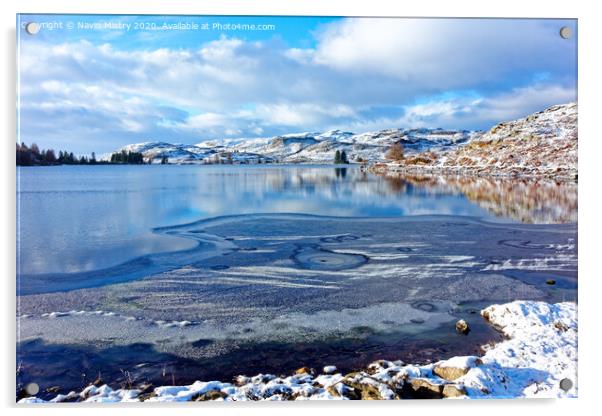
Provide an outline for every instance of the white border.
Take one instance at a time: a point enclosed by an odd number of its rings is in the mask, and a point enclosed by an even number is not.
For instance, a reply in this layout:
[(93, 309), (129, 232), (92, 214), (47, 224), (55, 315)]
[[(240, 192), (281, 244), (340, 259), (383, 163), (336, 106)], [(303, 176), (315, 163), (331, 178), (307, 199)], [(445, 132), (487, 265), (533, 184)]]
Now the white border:
[[(143, 1), (99, 0), (95, 3), (64, 0), (47, 1), (37, 0), (14, 0), (1, 2), (2, 41), (2, 99), (0, 103), (3, 133), (1, 153), (3, 157), (1, 170), (3, 195), (0, 228), (3, 234), (1, 256), (4, 305), (2, 312), (2, 358), (0, 394), (2, 407), (9, 407), (10, 414), (20, 411), (30, 413), (33, 408), (14, 407), (15, 329), (15, 179), (14, 158), (15, 116), (15, 16), (17, 12), (26, 13), (187, 14), (381, 16), (475, 17), (550, 17), (579, 19), (579, 231), (579, 267), (581, 280), (579, 284), (579, 323), (580, 333), (579, 400), (520, 400), (508, 401), (492, 400), (476, 402), (443, 401), (390, 403), (306, 403), (296, 404), (264, 403), (219, 405), (211, 404), (184, 406), (169, 410), (162, 406), (110, 407), (111, 412), (137, 412), (154, 415), (166, 412), (224, 414), (228, 413), (297, 415), (320, 412), (355, 414), (379, 412), (393, 413), (410, 412), (454, 412), (495, 415), (527, 410), (548, 415), (559, 414), (577, 414), (594, 406), (600, 385), (600, 317), (596, 307), (599, 303), (601, 274), (596, 259), (601, 255), (598, 235), (602, 205), (600, 163), (602, 156), (602, 111), (599, 75), (602, 71), (600, 59), (602, 17), (595, 9), (596, 2), (501, 0), (496, 2), (463, 0), (418, 0), (411, 2), (376, 0), (362, 1), (340, 0), (147, 0)], [(81, 406), (45, 407), (42, 411), (49, 415), (84, 414)], [(86, 406), (85, 415), (106, 413), (106, 407)]]

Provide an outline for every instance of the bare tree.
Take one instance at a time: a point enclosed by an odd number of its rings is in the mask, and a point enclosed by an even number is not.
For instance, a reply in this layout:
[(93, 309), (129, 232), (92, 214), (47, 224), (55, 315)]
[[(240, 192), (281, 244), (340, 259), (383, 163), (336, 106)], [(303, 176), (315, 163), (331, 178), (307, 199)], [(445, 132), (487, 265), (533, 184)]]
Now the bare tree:
[(404, 159), (404, 151), (403, 147), (400, 143), (396, 143), (390, 147), (386, 154), (386, 158), (390, 160), (396, 161), (400, 161)]

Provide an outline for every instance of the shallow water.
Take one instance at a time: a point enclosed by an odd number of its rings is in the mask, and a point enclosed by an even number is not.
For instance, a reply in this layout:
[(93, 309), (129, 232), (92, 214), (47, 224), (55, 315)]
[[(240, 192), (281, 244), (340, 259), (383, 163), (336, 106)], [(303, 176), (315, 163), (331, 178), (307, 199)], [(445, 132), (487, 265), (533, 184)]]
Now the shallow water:
[[(576, 184), (542, 181), (447, 178), (383, 178), (361, 172), (358, 168), (255, 166), (98, 166), (24, 169), (20, 173), (20, 266), (18, 307), (18, 383), (38, 382), (45, 388), (58, 384), (63, 392), (82, 387), (99, 375), (115, 387), (131, 378), (137, 383), (148, 380), (156, 384), (189, 383), (199, 378), (229, 380), (234, 374), (266, 372), (285, 373), (304, 365), (316, 367), (333, 363), (346, 371), (363, 366), (376, 358), (400, 358), (416, 363), (462, 354), (476, 354), (480, 345), (499, 337), (476, 312), (485, 305), (519, 299), (576, 300), (577, 270)], [(457, 335), (453, 323), (462, 317), (474, 328), (468, 336)]]

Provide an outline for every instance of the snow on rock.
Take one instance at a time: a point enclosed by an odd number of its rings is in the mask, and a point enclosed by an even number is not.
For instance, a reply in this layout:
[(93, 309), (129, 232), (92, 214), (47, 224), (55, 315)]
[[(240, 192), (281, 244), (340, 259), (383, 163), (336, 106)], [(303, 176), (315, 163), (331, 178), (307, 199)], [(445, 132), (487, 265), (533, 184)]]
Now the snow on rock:
[(324, 366), (323, 369), (323, 373), (326, 374), (331, 374), (336, 372), (337, 370), (336, 366), (331, 365), (329, 366)]
[[(481, 311), (481, 315), (508, 338), (498, 344), (483, 346), (484, 353), (481, 357), (471, 356), (454, 357), (431, 364), (418, 366), (396, 361), (380, 360), (369, 365), (365, 370), (343, 375), (333, 366), (324, 367), (322, 374), (314, 375), (304, 367), (288, 378), (267, 374), (260, 374), (253, 377), (238, 376), (233, 384), (216, 381), (203, 382), (199, 381), (187, 386), (161, 386), (144, 393), (142, 389), (112, 389), (108, 386), (89, 386), (80, 393), (72, 392), (66, 395), (57, 395), (51, 402), (77, 401), (84, 402), (117, 402), (138, 401), (167, 402), (216, 400), (233, 401), (256, 400), (319, 400), (435, 398), (503, 398), (532, 397), (577, 397), (577, 304), (569, 302), (555, 304), (533, 301), (515, 301), (510, 303), (489, 306)], [(560, 381), (567, 378), (574, 384), (567, 392), (560, 388)], [(18, 403), (40, 403), (44, 401), (35, 397), (26, 397)]]

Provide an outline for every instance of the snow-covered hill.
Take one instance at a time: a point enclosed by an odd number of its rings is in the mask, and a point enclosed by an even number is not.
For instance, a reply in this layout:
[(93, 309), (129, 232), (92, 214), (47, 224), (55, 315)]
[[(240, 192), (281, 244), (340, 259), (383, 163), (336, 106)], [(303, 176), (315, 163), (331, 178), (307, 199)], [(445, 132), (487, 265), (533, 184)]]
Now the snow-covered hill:
[(337, 150), (346, 152), (348, 158), (351, 162), (372, 161), (382, 160), (387, 150), (395, 143), (401, 143), (408, 154), (429, 150), (441, 151), (445, 149), (452, 149), (481, 133), (465, 131), (451, 131), (439, 129), (390, 129), (359, 134), (337, 130), (322, 132), (308, 132), (278, 136), (269, 138), (227, 139), (210, 140), (191, 145), (170, 143), (157, 141), (126, 145), (117, 151), (143, 152), (144, 160), (159, 164), (165, 156), (169, 163), (187, 164), (228, 162), (239, 163), (256, 163), (269, 162), (292, 163), (332, 163)]
[(359, 134), (338, 130), (323, 132), (306, 132), (266, 138), (246, 138), (209, 140), (194, 144), (175, 144), (159, 141), (126, 145), (117, 151), (141, 152), (146, 162), (159, 163), (166, 157), (168, 163), (187, 164), (222, 163), (333, 163), (335, 151), (344, 151), (351, 162), (386, 162), (385, 154), (394, 143), (401, 143), (404, 149), (404, 160), (375, 167), (389, 171), (403, 170), (440, 171), (493, 174), (561, 174), (574, 175), (577, 171), (577, 103), (557, 105), (524, 118), (498, 124), (487, 132), (477, 131), (433, 129), (390, 129)]
[(464, 173), (494, 175), (542, 175), (560, 177), (577, 177), (577, 159), (578, 137), (577, 123), (578, 115), (576, 102), (554, 106), (520, 119), (500, 123), (486, 132), (473, 135), (470, 140), (461, 146), (441, 151), (429, 151), (407, 156), (402, 161), (376, 165), (374, 171), (403, 172)]
[(448, 153), (442, 159), (442, 163), (447, 166), (484, 166), (500, 169), (530, 170), (547, 171), (551, 173), (577, 169), (577, 103), (562, 105), (557, 105), (518, 120), (500, 123), (484, 134), (462, 147)]

